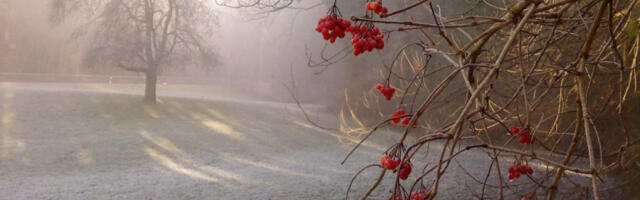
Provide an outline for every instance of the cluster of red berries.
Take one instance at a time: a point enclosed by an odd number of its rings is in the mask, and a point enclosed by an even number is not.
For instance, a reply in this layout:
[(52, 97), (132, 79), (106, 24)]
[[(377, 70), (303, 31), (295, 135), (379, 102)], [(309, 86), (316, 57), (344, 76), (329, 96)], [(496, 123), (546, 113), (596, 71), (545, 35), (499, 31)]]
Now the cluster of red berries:
[(401, 120), (401, 116), (405, 115), (405, 110), (403, 109), (398, 109), (391, 115), (392, 123), (394, 124), (398, 124)]
[(519, 135), (519, 142), (522, 144), (531, 144), (534, 142), (534, 138), (533, 137), (528, 131), (523, 129), (522, 127), (514, 126), (513, 125), (509, 127), (509, 132), (512, 134)]
[[(392, 123), (395, 124), (401, 123), (404, 126), (408, 126), (411, 120), (411, 116), (401, 117), (406, 114), (405, 110), (403, 109), (398, 109), (390, 116), (392, 120)], [(415, 128), (418, 126), (415, 124), (414, 123), (413, 128)]]
[(400, 197), (390, 197), (389, 200), (424, 200), (429, 198), (426, 192), (418, 192), (410, 194), (410, 196), (406, 198)]
[(508, 172), (509, 174), (508, 176), (509, 180), (516, 179), (514, 178), (519, 178), (521, 174), (528, 173), (526, 174), (531, 174), (533, 173), (533, 169), (530, 167), (526, 165), (513, 165), (508, 168)]
[[(387, 169), (390, 170), (395, 170), (398, 166), (400, 164), (400, 160), (391, 158), (387, 155), (383, 155), (380, 160), (382, 166)], [(407, 179), (412, 170), (412, 165), (408, 162), (404, 162), (400, 167), (398, 177), (403, 180)]]
[(384, 86), (380, 84), (377, 84), (375, 88), (384, 96), (386, 100), (390, 100), (393, 96), (394, 92), (395, 94), (395, 89), (393, 88)]
[(377, 14), (387, 14), (388, 10), (387, 8), (382, 6), (382, 2), (380, 0), (376, 0), (378, 1), (370, 2), (366, 3), (366, 7), (365, 5), (366, 10), (372, 11)]
[[(353, 25), (352, 27), (351, 21), (341, 18), (338, 8), (334, 5), (329, 11), (326, 16), (318, 20), (318, 23), (315, 29), (318, 32), (322, 33), (324, 39), (334, 43), (337, 38), (343, 38), (347, 32), (352, 33), (352, 39), (351, 43), (354, 48), (353, 54), (356, 56), (367, 51), (371, 51), (374, 49), (384, 49), (384, 42), (383, 40), (384, 36), (376, 26), (372, 22), (367, 22), (360, 25)], [(369, 2), (366, 4), (367, 10), (371, 10), (378, 14), (383, 14), (387, 13), (387, 8), (383, 7), (381, 1), (377, 0), (376, 2)]]
[(381, 161), (381, 165), (387, 169), (391, 170), (395, 169), (398, 165), (400, 161), (396, 159), (390, 158), (389, 156), (385, 155), (384, 154), (381, 158), (380, 163)]
[(336, 15), (332, 15), (330, 14), (318, 20), (318, 23), (315, 29), (318, 32), (322, 33), (324, 39), (329, 41), (333, 44), (337, 38), (343, 38), (348, 31), (351, 30), (351, 23), (349, 20), (345, 20), (340, 17)]
[(427, 198), (427, 193), (423, 191), (424, 192), (419, 192), (413, 193), (410, 195), (409, 200), (423, 200)]
[(351, 28), (352, 39), (351, 43), (354, 48), (353, 54), (357, 56), (358, 55), (366, 51), (371, 51), (375, 48), (376, 49), (384, 49), (384, 40), (383, 42), (384, 35), (381, 33), (379, 28), (372, 25), (363, 24), (361, 25), (356, 25)]
[(427, 195), (426, 192), (415, 192), (417, 193), (412, 193), (408, 198), (398, 197), (390, 197), (389, 200), (422, 200), (427, 199)]

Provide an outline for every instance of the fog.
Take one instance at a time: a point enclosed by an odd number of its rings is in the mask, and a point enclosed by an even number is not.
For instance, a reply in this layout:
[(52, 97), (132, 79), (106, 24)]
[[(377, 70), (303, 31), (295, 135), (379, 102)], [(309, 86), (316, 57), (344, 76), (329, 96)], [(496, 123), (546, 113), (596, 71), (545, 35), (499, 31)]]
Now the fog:
[[(235, 9), (214, 5), (214, 11), (219, 23), (212, 37), (214, 51), (218, 56), (219, 63), (209, 68), (190, 66), (171, 67), (160, 74), (160, 79), (167, 84), (179, 83), (184, 84), (205, 84), (235, 88), (260, 95), (276, 101), (292, 101), (284, 85), (291, 85), (294, 78), (297, 96), (304, 102), (317, 103), (330, 103), (336, 101), (346, 84), (344, 66), (339, 63), (326, 69), (309, 68), (306, 53), (317, 54), (326, 43), (313, 30), (319, 16), (326, 12), (326, 5), (313, 1), (305, 1), (294, 5), (298, 8), (308, 8), (308, 10), (298, 9), (286, 9), (276, 12), (248, 9)], [(121, 70), (116, 67), (105, 66), (93, 67), (85, 65), (87, 44), (92, 42), (89, 33), (79, 37), (72, 36), (80, 25), (87, 20), (71, 19), (61, 24), (52, 23), (50, 2), (39, 0), (7, 0), (2, 2), (3, 10), (0, 14), (0, 31), (2, 35), (0, 50), (0, 73), (5, 75), (30, 74), (57, 76), (62, 75), (108, 77), (128, 77), (133, 76), (138, 78), (137, 83), (145, 83), (143, 74)], [(343, 44), (337, 44), (330, 48), (341, 49)], [(24, 76), (23, 81), (30, 81), (28, 76)], [(103, 77), (97, 81), (105, 81)]]
[[(317, 16), (322, 16), (327, 8), (323, 4), (310, 10), (298, 10), (290, 9), (266, 15), (260, 15), (258, 20), (250, 11), (241, 11), (224, 8), (220, 15), (220, 36), (218, 48), (221, 55), (223, 64), (212, 76), (221, 79), (229, 84), (250, 85), (261, 91), (271, 91), (278, 95), (282, 95), (286, 91), (282, 84), (291, 85), (292, 73), (295, 80), (296, 88), (303, 99), (309, 100), (313, 99), (328, 102), (327, 93), (341, 93), (340, 87), (346, 87), (344, 64), (338, 64), (319, 74), (314, 74), (320, 70), (306, 66), (309, 60), (306, 56), (307, 51), (311, 53), (318, 53), (326, 42), (320, 38), (316, 32), (312, 30), (317, 22)], [(307, 7), (314, 6), (318, 2), (308, 1), (296, 6)], [(336, 49), (344, 44), (337, 44)]]
[(640, 94), (637, 86), (640, 45), (639, 1), (515, 0), (378, 0), (356, 1), (298, 0), (0, 0), (0, 199), (324, 199), (510, 199), (637, 199), (640, 120)]

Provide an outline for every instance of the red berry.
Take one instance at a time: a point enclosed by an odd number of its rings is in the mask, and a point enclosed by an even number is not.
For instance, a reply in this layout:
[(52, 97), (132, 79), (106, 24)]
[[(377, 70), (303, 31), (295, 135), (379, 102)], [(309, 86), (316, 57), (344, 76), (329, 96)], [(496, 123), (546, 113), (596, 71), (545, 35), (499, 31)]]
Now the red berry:
[(370, 38), (366, 41), (368, 42), (370, 46), (374, 47), (377, 46), (376, 41), (374, 39)]
[(360, 25), (359, 28), (360, 30), (358, 31), (364, 32), (362, 33), (366, 32), (367, 28), (365, 25)]
[(391, 115), (392, 121), (393, 124), (397, 124), (401, 119), (399, 118), (405, 114), (405, 110), (403, 109), (398, 109)]
[(408, 126), (409, 122), (411, 121), (411, 117), (406, 117), (402, 119), (402, 125), (404, 126)]
[(378, 42), (376, 48), (379, 49), (383, 49), (384, 47), (384, 42)]
[(381, 164), (381, 165), (385, 166), (386, 162), (389, 158), (387, 155), (383, 155), (380, 160)]
[(364, 47), (366, 43), (364, 39), (359, 39), (357, 43), (356, 42), (356, 47), (360, 47), (360, 48)]
[(344, 32), (344, 29), (340, 26), (335, 26), (334, 28), (334, 32), (338, 33), (343, 32)]
[(365, 41), (363, 49), (367, 50), (368, 52), (370, 48), (370, 45), (367, 41), (366, 43)]
[(405, 162), (400, 169), (399, 174), (398, 174), (400, 179), (405, 180), (406, 180), (411, 172), (412, 169), (410, 168), (412, 167), (410, 163), (406, 162)]
[(390, 170), (394, 169), (398, 166), (399, 162), (398, 160), (393, 159), (389, 158), (391, 159), (387, 159), (384, 166), (385, 166), (385, 168)]
[(525, 169), (526, 173), (531, 174), (533, 174), (533, 169), (531, 167), (527, 166), (525, 166)]
[(388, 13), (388, 9), (385, 7), (384, 6), (381, 10), (382, 15), (383, 14), (387, 14)]
[(534, 138), (533, 137), (530, 133), (526, 132), (522, 132), (520, 135), (519, 142), (522, 144), (532, 144), (534, 142)]
[(325, 24), (325, 28), (326, 27), (329, 29), (334, 29), (335, 27), (335, 23), (333, 21), (329, 21)]
[(512, 134), (519, 134), (521, 130), (521, 128), (513, 125), (512, 124), (509, 128), (509, 132)]
[(393, 88), (384, 88), (382, 92), (386, 99), (386, 100), (390, 100), (393, 96), (394, 92), (395, 94), (395, 89)]
[(525, 137), (521, 137), (520, 136), (519, 141), (521, 144), (526, 144), (527, 143), (527, 139)]
[(372, 3), (374, 2), (367, 2), (365, 5), (365, 9), (368, 10), (373, 10)]
[(344, 27), (351, 27), (351, 22), (347, 20), (343, 20), (342, 23)]
[(381, 90), (385, 87), (380, 84), (378, 84), (375, 86), (376, 90), (377, 90), (381, 92), (383, 91)]
[(371, 5), (372, 10), (377, 11), (375, 12), (379, 12), (379, 11), (381, 7), (381, 1), (375, 1), (377, 2), (372, 2), (372, 7)]

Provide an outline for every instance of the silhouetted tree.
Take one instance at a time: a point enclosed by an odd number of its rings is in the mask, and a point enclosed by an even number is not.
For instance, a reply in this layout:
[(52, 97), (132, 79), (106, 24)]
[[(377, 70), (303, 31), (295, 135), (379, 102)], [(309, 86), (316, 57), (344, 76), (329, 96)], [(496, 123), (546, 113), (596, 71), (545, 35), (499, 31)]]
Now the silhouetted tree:
[(86, 65), (114, 66), (125, 70), (142, 73), (146, 75), (145, 94), (144, 101), (155, 102), (156, 98), (156, 85), (158, 73), (167, 68), (188, 65), (199, 65), (205, 67), (214, 66), (217, 61), (210, 40), (217, 24), (217, 18), (208, 2), (202, 1), (161, 0), (51, 0), (52, 14), (51, 19), (57, 24), (73, 17), (80, 19), (82, 23), (72, 36), (76, 37), (89, 35), (90, 45), (86, 58)]

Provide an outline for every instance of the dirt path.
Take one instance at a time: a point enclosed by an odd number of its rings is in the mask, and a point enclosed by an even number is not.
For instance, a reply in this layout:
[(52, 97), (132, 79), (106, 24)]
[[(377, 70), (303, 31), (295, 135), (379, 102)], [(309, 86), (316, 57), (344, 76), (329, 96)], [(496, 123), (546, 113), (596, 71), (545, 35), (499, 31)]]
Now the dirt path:
[[(239, 101), (215, 99), (203, 100), (183, 98), (164, 98), (157, 105), (145, 105), (140, 102), (141, 96), (127, 94), (127, 89), (116, 88), (109, 92), (86, 92), (91, 85), (60, 86), (0, 83), (0, 199), (343, 199), (346, 187), (355, 171), (368, 163), (376, 163), (381, 152), (394, 140), (392, 133), (381, 133), (368, 142), (343, 166), (339, 162), (357, 139), (342, 134), (325, 131), (309, 126), (291, 105), (265, 102), (257, 103), (246, 100)], [(451, 170), (452, 181), (443, 183), (440, 195), (442, 199), (470, 197), (456, 192), (462, 187), (473, 184), (459, 171)], [(378, 170), (367, 171), (356, 183), (353, 194), (361, 194), (370, 184)], [(460, 157), (483, 168), (471, 169), (471, 173), (484, 171), (483, 153), (469, 153)], [(382, 199), (389, 193), (383, 186), (371, 199)], [(329, 116), (320, 115), (319, 119), (331, 119)]]

